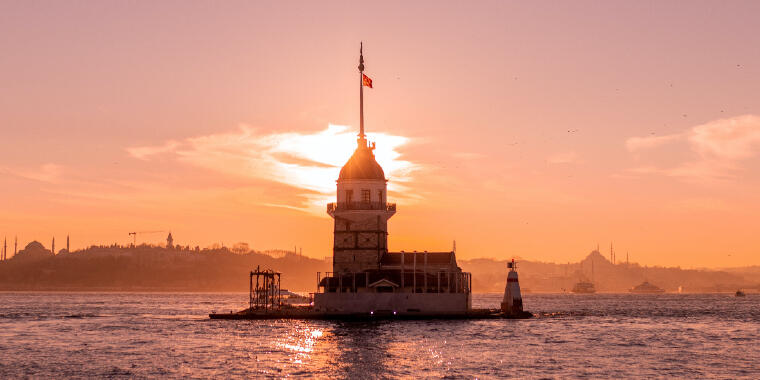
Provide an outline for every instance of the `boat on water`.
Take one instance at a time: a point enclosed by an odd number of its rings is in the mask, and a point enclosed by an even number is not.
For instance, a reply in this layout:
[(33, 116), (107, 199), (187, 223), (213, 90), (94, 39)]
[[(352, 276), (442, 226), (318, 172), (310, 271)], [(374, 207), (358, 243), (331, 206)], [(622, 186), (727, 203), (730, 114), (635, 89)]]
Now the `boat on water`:
[(312, 301), (311, 297), (290, 291), (286, 289), (280, 289), (280, 293), (281, 299), (283, 304), (294, 305), (306, 305), (311, 303)]
[(665, 290), (654, 285), (646, 281), (630, 289), (629, 292), (639, 294), (653, 294), (664, 293)]
[(581, 294), (591, 294), (596, 293), (596, 291), (594, 283), (586, 281), (582, 281), (575, 284), (571, 291), (574, 293)]
[(736, 297), (744, 297), (747, 295), (741, 290), (737, 290), (735, 294)]

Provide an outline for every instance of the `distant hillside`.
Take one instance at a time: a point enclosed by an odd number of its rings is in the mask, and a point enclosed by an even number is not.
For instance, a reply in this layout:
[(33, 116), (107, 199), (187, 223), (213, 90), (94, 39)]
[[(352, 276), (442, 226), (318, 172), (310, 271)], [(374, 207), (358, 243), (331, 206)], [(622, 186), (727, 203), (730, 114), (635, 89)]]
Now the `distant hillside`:
[[(138, 247), (98, 246), (69, 253), (64, 250), (56, 256), (34, 241), (10, 260), (0, 262), (0, 290), (107, 290), (130, 291), (248, 291), (247, 273), (258, 266), (283, 272), (282, 287), (298, 291), (316, 291), (317, 272), (331, 271), (331, 262), (309, 258), (284, 251), (267, 254), (236, 248), (197, 249), (181, 248), (167, 248), (143, 245)], [(593, 280), (599, 292), (624, 292), (644, 281), (648, 281), (668, 291), (675, 291), (680, 285), (684, 292), (717, 292), (734, 291), (739, 288), (760, 290), (760, 271), (758, 267), (734, 268), (723, 270), (683, 270), (678, 268), (644, 267), (634, 264), (613, 264), (595, 250), (580, 263), (562, 264), (522, 261), (518, 263), (521, 287), (528, 292), (560, 292), (571, 289), (580, 279)], [(506, 279), (506, 260), (475, 259), (459, 261), (460, 266), (473, 274), (473, 289), (477, 292), (503, 292)]]
[(64, 252), (54, 256), (48, 251), (48, 256), (22, 251), (11, 260), (0, 262), (0, 290), (112, 290), (135, 291), (248, 291), (248, 272), (257, 266), (283, 272), (282, 283), (283, 288), (313, 291), (316, 287), (316, 272), (331, 271), (331, 263), (290, 253), (275, 257), (257, 252), (235, 253), (226, 248), (198, 250), (182, 248), (171, 249), (148, 246), (139, 246), (135, 248), (112, 246), (102, 246), (69, 253)]
[[(580, 279), (593, 281), (598, 292), (625, 292), (644, 281), (648, 281), (670, 292), (677, 291), (679, 285), (684, 292), (722, 292), (735, 291), (740, 288), (760, 290), (760, 272), (755, 267), (735, 268), (724, 270), (686, 270), (678, 268), (652, 267), (644, 267), (634, 263), (629, 264), (621, 263), (613, 264), (598, 252), (593, 250), (585, 259), (578, 263), (562, 264), (522, 261), (518, 263), (518, 269), (521, 287), (529, 291), (542, 292), (556, 292), (569, 291)], [(473, 290), (480, 292), (503, 292), (505, 284), (506, 260), (475, 259), (473, 260), (460, 260), (460, 266), (473, 274)]]

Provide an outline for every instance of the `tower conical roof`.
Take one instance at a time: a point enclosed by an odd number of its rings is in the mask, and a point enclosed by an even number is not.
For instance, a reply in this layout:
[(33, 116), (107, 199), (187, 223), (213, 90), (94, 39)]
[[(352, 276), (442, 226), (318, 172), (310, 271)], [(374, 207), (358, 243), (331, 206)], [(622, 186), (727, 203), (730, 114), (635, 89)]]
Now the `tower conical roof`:
[(340, 172), (338, 180), (385, 180), (383, 169), (377, 162), (371, 148), (360, 144), (346, 164), (343, 167)]

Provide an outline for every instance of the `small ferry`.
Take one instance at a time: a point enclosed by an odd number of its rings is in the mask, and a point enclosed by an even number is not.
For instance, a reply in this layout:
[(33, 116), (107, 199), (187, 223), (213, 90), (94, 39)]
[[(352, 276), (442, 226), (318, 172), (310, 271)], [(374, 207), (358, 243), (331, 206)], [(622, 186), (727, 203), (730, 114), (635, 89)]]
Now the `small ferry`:
[(741, 290), (737, 290), (735, 294), (736, 297), (744, 297), (747, 295)]
[(309, 304), (313, 301), (311, 297), (293, 292), (286, 289), (281, 289), (279, 291), (283, 304), (294, 305), (298, 305)]
[(582, 281), (575, 284), (571, 291), (574, 293), (583, 294), (591, 294), (596, 293), (595, 285), (591, 282), (586, 281)]
[(646, 281), (630, 289), (629, 292), (639, 294), (653, 294), (664, 293), (665, 290), (654, 285)]

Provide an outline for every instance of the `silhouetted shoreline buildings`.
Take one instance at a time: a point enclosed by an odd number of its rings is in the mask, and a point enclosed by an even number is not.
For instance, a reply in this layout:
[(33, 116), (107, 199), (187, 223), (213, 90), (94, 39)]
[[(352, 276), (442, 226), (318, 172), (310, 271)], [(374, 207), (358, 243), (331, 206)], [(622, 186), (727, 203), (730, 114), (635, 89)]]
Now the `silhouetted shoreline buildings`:
[[(33, 241), (12, 256), (8, 254), (9, 243), (4, 239), (2, 260), (0, 264), (0, 291), (19, 290), (58, 291), (62, 290), (157, 291), (245, 291), (247, 285), (239, 276), (240, 268), (250, 268), (259, 265), (285, 273), (283, 286), (295, 290), (312, 291), (315, 272), (329, 272), (332, 268), (332, 259), (312, 259), (293, 248), (268, 251), (255, 251), (242, 244), (245, 249), (228, 248), (218, 244), (205, 248), (178, 245), (173, 239), (173, 249), (162, 245), (141, 244), (135, 247), (130, 244), (95, 245), (71, 252), (70, 246), (54, 255), (39, 242)], [(733, 292), (740, 287), (749, 293), (760, 291), (760, 266), (719, 270), (701, 270), (644, 266), (629, 262), (614, 264), (596, 251), (579, 262), (558, 264), (521, 260), (520, 282), (524, 293), (569, 291), (583, 275), (590, 275), (591, 262), (594, 262), (594, 279), (598, 292), (628, 293), (631, 288), (646, 280), (671, 293), (678, 292), (679, 287), (685, 292)], [(473, 274), (473, 292), (503, 292), (504, 282), (503, 269), (508, 260), (482, 259), (458, 260), (459, 267)]]

